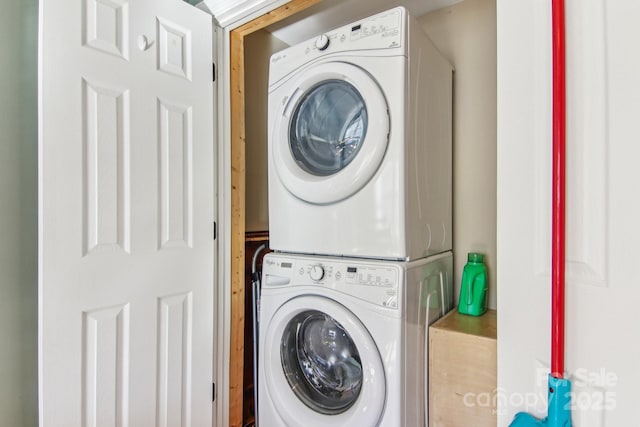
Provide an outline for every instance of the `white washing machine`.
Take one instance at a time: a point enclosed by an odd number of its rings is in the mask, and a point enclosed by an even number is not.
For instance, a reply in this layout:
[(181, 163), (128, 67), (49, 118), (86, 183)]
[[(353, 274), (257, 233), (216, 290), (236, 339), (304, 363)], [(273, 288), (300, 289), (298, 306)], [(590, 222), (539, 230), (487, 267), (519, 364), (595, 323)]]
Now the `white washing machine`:
[(415, 259), (452, 249), (452, 68), (403, 7), (399, 7), (338, 29), (274, 54), (270, 61), (269, 84), (269, 220), (271, 248), (277, 251), (399, 260)]
[(259, 329), (258, 422), (261, 427), (325, 427), (420, 426), (427, 425), (428, 325), (452, 308), (452, 257), (449, 252), (411, 262), (373, 261), (360, 259), (316, 257), (271, 253), (264, 258)]

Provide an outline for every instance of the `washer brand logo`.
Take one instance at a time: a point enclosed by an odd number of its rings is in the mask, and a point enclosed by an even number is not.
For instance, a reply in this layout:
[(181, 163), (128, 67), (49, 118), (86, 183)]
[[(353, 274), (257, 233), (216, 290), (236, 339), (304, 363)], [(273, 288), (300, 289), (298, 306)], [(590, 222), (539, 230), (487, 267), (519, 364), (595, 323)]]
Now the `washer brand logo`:
[(265, 263), (269, 266), (277, 265), (276, 264), (276, 262), (272, 260), (268, 259), (264, 261), (266, 262)]

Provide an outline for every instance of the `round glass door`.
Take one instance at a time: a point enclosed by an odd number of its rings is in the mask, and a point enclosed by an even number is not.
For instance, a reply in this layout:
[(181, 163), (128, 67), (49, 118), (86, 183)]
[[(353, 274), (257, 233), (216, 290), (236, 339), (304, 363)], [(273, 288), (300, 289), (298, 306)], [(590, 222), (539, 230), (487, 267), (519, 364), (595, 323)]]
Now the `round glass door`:
[(330, 204), (346, 198), (358, 192), (373, 176), (381, 164), (387, 148), (390, 125), (386, 99), (377, 83), (369, 73), (354, 65), (342, 62), (330, 62), (310, 67), (301, 73), (299, 77), (281, 88), (281, 96), (283, 110), (274, 112), (274, 128), (270, 137), (271, 153), (275, 169), (283, 186), (296, 197), (313, 204)]
[(363, 381), (362, 364), (356, 345), (340, 323), (328, 315), (314, 310), (309, 310), (301, 313), (292, 318), (285, 328), (281, 342), (281, 363), (289, 385), (299, 399), (311, 409), (321, 414), (334, 415), (348, 410), (355, 402), (359, 396)]
[[(261, 333), (261, 365), (266, 392), (264, 398), (270, 400), (282, 420), (278, 425), (304, 425), (308, 427), (325, 427), (329, 425), (377, 425), (384, 411), (386, 396), (386, 378), (380, 353), (368, 330), (356, 315), (335, 299), (317, 295), (305, 295), (292, 298), (283, 303), (277, 302), (278, 308), (271, 317), (266, 317), (261, 325), (269, 325)], [(264, 302), (268, 307), (270, 296), (264, 296)]]
[(339, 80), (328, 80), (318, 84), (310, 89), (300, 100), (291, 120), (289, 142), (292, 155), (302, 168), (312, 175), (325, 176), (335, 174), (351, 163), (358, 153), (365, 139), (367, 128), (367, 109), (363, 98), (353, 85), (345, 81)]

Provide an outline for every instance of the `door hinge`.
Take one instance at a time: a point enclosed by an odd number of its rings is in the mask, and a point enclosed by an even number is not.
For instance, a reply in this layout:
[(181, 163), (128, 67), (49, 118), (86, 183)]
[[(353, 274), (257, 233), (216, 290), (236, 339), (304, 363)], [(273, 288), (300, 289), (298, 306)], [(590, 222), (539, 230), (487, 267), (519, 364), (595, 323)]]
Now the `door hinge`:
[(216, 396), (216, 392), (215, 383), (212, 383), (212, 401), (215, 401)]
[(217, 223), (215, 220), (213, 223), (213, 239), (216, 240), (217, 238)]
[(215, 63), (212, 63), (212, 72), (213, 70), (212, 77), (214, 83), (216, 80), (216, 67)]

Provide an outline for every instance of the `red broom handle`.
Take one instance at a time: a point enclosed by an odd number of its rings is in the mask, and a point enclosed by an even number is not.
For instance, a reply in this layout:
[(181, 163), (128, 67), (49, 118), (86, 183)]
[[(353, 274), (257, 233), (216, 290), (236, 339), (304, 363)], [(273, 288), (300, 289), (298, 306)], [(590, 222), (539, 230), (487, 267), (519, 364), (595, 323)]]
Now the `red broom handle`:
[(552, 170), (553, 176), (552, 205), (552, 356), (551, 375), (556, 378), (563, 378), (564, 372), (564, 343), (565, 327), (564, 323), (565, 291), (565, 158), (566, 105), (565, 90), (565, 19), (564, 0), (552, 0), (553, 88), (553, 161)]

